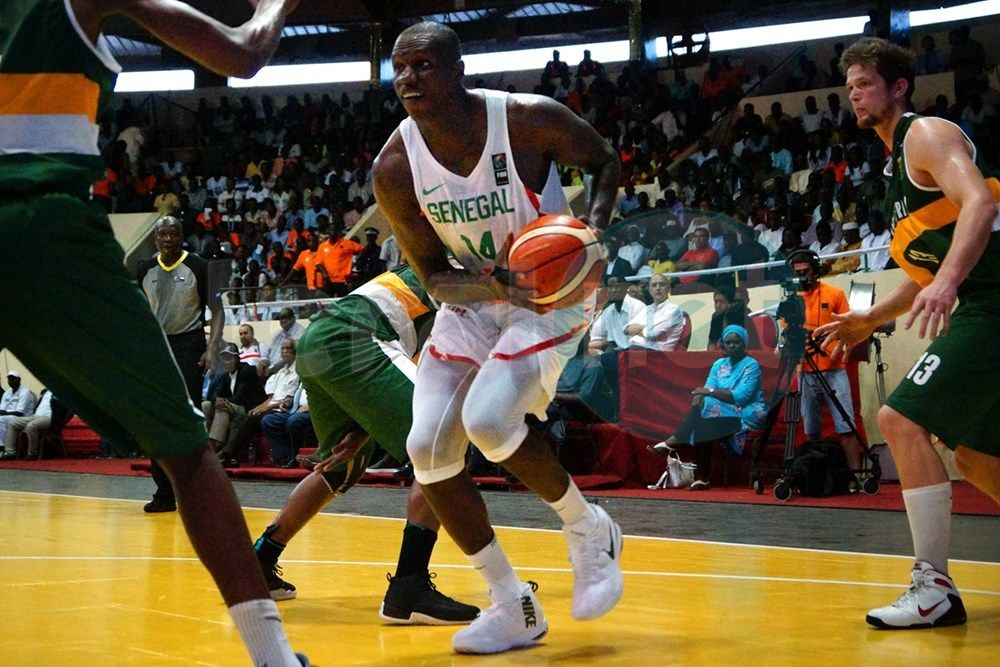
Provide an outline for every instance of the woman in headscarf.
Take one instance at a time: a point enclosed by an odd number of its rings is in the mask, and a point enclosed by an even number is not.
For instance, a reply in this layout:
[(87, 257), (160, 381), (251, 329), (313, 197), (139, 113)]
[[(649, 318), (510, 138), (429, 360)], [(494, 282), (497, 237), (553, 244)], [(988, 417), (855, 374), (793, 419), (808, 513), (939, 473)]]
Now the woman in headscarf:
[(709, 372), (705, 385), (692, 390), (692, 407), (673, 435), (665, 441), (650, 447), (653, 452), (665, 455), (679, 443), (695, 445), (697, 454), (697, 468), (691, 490), (708, 489), (714, 442), (722, 439), (735, 454), (742, 454), (747, 429), (761, 427), (767, 412), (761, 384), (761, 370), (758, 362), (746, 353), (748, 337), (747, 329), (738, 325), (729, 325), (723, 330), (721, 338), (725, 356), (714, 363)]

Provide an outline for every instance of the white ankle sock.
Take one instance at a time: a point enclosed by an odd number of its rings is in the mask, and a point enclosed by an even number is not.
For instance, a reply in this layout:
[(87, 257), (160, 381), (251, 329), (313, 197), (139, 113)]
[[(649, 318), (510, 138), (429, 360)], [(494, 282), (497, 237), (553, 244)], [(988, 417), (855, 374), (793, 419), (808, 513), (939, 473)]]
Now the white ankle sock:
[(300, 663), (290, 646), (284, 632), (275, 602), (270, 599), (257, 599), (239, 603), (229, 608), (231, 616), (255, 665), (299, 667)]
[(902, 494), (911, 530), (916, 560), (930, 563), (934, 569), (944, 574), (948, 574), (948, 557), (950, 537), (952, 499), (951, 495), (952, 489), (950, 481), (939, 484), (903, 490)]
[(568, 488), (563, 497), (554, 502), (548, 503), (562, 520), (564, 524), (572, 529), (575, 533), (587, 534), (597, 526), (597, 518), (589, 504), (582, 495), (575, 483), (570, 479)]
[(474, 567), (484, 578), (489, 586), (491, 599), (497, 603), (508, 601), (520, 597), (523, 584), (515, 573), (495, 535), (493, 540), (483, 549), (469, 557)]

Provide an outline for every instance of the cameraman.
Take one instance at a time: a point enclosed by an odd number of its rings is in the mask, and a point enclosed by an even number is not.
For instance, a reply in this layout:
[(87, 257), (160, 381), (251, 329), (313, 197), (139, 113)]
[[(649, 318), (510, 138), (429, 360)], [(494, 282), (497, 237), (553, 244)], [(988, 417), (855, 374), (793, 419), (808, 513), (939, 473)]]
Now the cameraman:
[[(800, 366), (799, 383), (801, 395), (801, 412), (805, 434), (810, 439), (818, 439), (821, 433), (821, 408), (824, 401), (831, 414), (849, 467), (856, 472), (861, 469), (862, 445), (852, 431), (852, 427), (836, 408), (831, 397), (827, 395), (818, 376), (822, 376), (836, 395), (850, 421), (854, 421), (852, 394), (846, 370), (846, 361), (842, 358), (834, 359), (811, 340), (805, 352), (806, 358)], [(790, 253), (786, 261), (788, 267), (800, 281), (805, 313), (804, 327), (809, 334), (818, 327), (833, 321), (832, 315), (848, 312), (849, 308), (845, 293), (835, 286), (819, 281), (820, 259), (816, 253), (806, 248)]]

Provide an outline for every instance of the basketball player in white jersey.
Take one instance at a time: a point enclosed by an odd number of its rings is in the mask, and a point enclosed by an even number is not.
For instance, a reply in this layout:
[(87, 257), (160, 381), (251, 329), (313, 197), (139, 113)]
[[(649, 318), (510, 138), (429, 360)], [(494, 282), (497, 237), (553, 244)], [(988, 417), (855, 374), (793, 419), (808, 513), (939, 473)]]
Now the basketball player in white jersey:
[[(595, 619), (609, 611), (622, 596), (623, 580), (620, 568), (621, 529), (601, 508), (588, 504), (542, 438), (526, 429), (525, 414), (543, 415), (565, 362), (573, 355), (586, 328), (582, 307), (535, 313), (526, 293), (509, 287), (505, 277), (506, 250), (517, 231), (542, 214), (565, 208), (565, 199), (544, 188), (554, 160), (595, 174), (588, 221), (599, 228), (607, 225), (619, 182), (620, 165), (614, 151), (595, 130), (562, 105), (543, 97), (464, 89), (460, 39), (450, 28), (425, 22), (404, 30), (392, 51), (395, 90), (409, 115), (383, 148), (374, 166), (375, 195), (402, 249), (431, 295), (443, 305), (420, 359), (414, 392), (414, 423), (406, 443), (416, 477), (444, 527), (486, 579), (493, 604), (451, 641), (455, 651), (466, 653), (496, 653), (536, 643), (549, 628), (533, 591), (536, 585), (519, 580), (496, 539), (482, 499), (465, 470), (464, 455), (469, 440), (491, 461), (501, 463), (554, 509), (563, 521), (574, 573), (573, 616), (578, 619)], [(449, 252), (462, 268), (449, 265)]]

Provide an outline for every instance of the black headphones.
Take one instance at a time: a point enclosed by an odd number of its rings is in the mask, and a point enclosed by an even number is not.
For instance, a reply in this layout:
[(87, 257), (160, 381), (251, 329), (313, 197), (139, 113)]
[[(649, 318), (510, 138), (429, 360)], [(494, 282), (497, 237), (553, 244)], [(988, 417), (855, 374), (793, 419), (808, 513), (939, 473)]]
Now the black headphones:
[(819, 256), (816, 252), (805, 248), (794, 250), (785, 260), (786, 266), (794, 271), (794, 264), (799, 262), (806, 261), (810, 264), (816, 277), (819, 277), (821, 265)]

